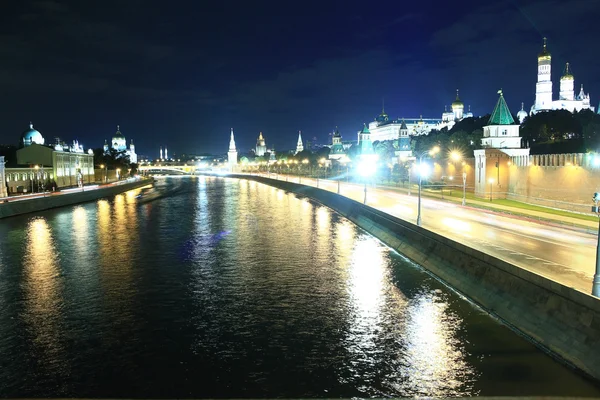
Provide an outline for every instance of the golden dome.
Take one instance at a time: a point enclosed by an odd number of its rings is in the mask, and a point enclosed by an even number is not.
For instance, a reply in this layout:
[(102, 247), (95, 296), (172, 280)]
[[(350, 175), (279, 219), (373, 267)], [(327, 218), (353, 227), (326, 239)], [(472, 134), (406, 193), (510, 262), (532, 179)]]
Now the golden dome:
[(574, 80), (573, 74), (572, 76), (569, 66), (569, 63), (567, 62), (566, 64), (564, 73), (562, 77), (561, 76), (561, 80)]
[(464, 108), (464, 104), (463, 103), (459, 98), (458, 88), (457, 90), (457, 95), (455, 100), (451, 105), (452, 109), (459, 108)]
[(550, 60), (551, 58), (551, 54), (547, 49), (547, 38), (544, 37), (543, 41), (544, 40), (542, 52), (538, 55), (538, 59), (540, 60), (545, 59)]

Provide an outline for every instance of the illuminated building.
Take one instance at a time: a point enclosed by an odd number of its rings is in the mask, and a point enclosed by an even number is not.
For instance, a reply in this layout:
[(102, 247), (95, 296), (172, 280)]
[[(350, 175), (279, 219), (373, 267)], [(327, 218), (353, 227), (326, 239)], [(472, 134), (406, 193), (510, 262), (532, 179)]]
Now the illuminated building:
[(42, 185), (50, 181), (54, 181), (58, 187), (75, 186), (94, 182), (94, 155), (91, 149), (85, 152), (82, 145), (75, 139), (70, 146), (58, 139), (54, 146), (44, 145), (45, 141), (41, 133), (33, 129), (33, 124), (30, 123), (30, 128), (21, 135), (21, 147), (16, 153), (18, 168), (9, 168), (5, 170), (5, 179), (7, 183), (9, 192), (13, 193), (18, 191), (20, 187), (28, 191), (32, 190), (31, 185), (32, 180)]
[[(400, 130), (404, 122), (409, 136), (416, 135), (427, 135), (432, 129), (439, 130), (444, 128), (451, 129), (455, 123), (465, 118), (474, 117), (469, 107), (468, 113), (464, 113), (464, 105), (460, 98), (457, 90), (456, 98), (452, 104), (450, 113), (445, 109), (441, 119), (431, 118), (423, 118), (422, 115), (418, 118), (406, 118), (391, 120), (383, 107), (381, 114), (369, 123), (368, 127), (371, 133), (371, 137), (372, 141), (397, 140), (400, 136)], [(360, 130), (358, 134), (360, 137)]]
[(328, 158), (332, 160), (339, 160), (345, 157), (345, 151), (342, 142), (342, 138), (337, 127), (336, 127), (335, 131), (332, 137), (332, 144), (330, 148), (330, 152)]
[(304, 149), (303, 143), (301, 135), (301, 131), (299, 131), (297, 145), (295, 154), (297, 154), (303, 151)]
[(263, 157), (266, 152), (266, 145), (265, 140), (263, 137), (262, 132), (260, 132), (257, 141), (255, 149), (255, 155), (259, 157)]
[(233, 128), (231, 128), (231, 132), (230, 139), (228, 155), (228, 163), (229, 169), (232, 173), (237, 163), (237, 152), (234, 137)]
[[(117, 130), (112, 138), (110, 147), (118, 152), (125, 152), (126, 155), (129, 156), (130, 163), (137, 163), (137, 155), (135, 152), (135, 147), (132, 139), (128, 150), (126, 140), (120, 130), (119, 124), (117, 126)], [(109, 150), (109, 145), (105, 140), (104, 151), (106, 154)]]
[(541, 53), (538, 56), (538, 80), (536, 84), (536, 91), (535, 102), (531, 109), (531, 115), (541, 111), (556, 110), (567, 110), (573, 112), (588, 109), (594, 112), (594, 107), (590, 107), (590, 95), (585, 93), (582, 84), (579, 94), (575, 97), (574, 90), (574, 77), (572, 74), (569, 63), (566, 63), (564, 72), (560, 80), (559, 99), (553, 101), (553, 93), (551, 75), (551, 54), (547, 48), (546, 38), (544, 38), (543, 48)]
[(475, 162), (475, 194), (480, 197), (487, 198), (505, 198), (509, 181), (511, 160), (517, 166), (527, 166), (529, 162), (529, 156), (530, 148), (521, 148), (521, 138), (519, 133), (520, 125), (515, 122), (503, 96), (502, 90), (500, 90), (498, 100), (487, 125), (483, 127), (482, 149), (474, 150)]

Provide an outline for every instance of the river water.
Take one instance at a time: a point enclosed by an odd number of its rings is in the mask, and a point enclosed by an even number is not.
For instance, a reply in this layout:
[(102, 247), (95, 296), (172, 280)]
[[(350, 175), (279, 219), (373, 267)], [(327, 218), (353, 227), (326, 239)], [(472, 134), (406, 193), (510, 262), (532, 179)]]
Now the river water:
[(155, 193), (142, 195), (136, 190), (105, 200), (0, 221), (0, 397), (292, 397), (536, 395), (600, 396), (599, 386), (556, 361), (446, 287), (411, 262), (326, 207), (271, 187), (249, 181), (210, 177), (159, 179)]

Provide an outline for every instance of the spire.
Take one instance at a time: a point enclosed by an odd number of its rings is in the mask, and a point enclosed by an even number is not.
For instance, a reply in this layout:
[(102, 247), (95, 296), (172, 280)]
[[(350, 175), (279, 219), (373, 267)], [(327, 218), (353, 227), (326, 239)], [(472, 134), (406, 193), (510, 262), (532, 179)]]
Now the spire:
[(458, 101), (460, 101), (459, 94), (459, 89), (456, 89), (456, 94), (457, 92), (456, 99)]
[(382, 96), (382, 114), (385, 114), (384, 103), (384, 99)]
[(551, 55), (547, 49), (547, 39), (545, 36), (543, 39), (543, 47), (542, 51), (539, 55), (538, 57), (541, 58), (550, 58)]
[(444, 111), (446, 114), (447, 110), (447, 105), (445, 105), (444, 107)]
[(468, 112), (470, 113), (471, 112), (470, 105), (468, 105)]
[(29, 125), (30, 129), (35, 129), (33, 127), (33, 123), (30, 121)]
[(117, 125), (117, 131), (120, 131), (120, 125)]
[(400, 129), (402, 130), (406, 130), (408, 129), (404, 119), (402, 119), (401, 125)]
[(236, 151), (236, 149), (234, 137), (234, 133), (233, 128), (231, 128), (230, 141), (229, 147), (229, 151)]
[(296, 151), (295, 155), (303, 151), (304, 149), (301, 135), (301, 131), (299, 129), (299, 132)]
[(524, 111), (524, 102), (522, 102), (521, 104), (522, 108), (521, 106), (521, 111)]
[(260, 131), (258, 140), (264, 140), (262, 135), (262, 131), (261, 133)]
[(514, 120), (510, 111), (503, 96), (502, 89), (498, 91), (499, 96), (500, 95), (497, 103), (493, 111), (489, 121), (487, 125), (514, 125)]
[(370, 134), (370, 132), (365, 122), (363, 125), (363, 130), (362, 128), (361, 134)]

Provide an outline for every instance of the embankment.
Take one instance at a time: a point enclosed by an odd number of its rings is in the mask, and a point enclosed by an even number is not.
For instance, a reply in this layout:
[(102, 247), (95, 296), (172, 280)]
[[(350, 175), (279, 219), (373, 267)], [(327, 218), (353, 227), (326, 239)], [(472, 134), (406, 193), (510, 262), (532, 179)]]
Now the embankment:
[(334, 210), (434, 274), (486, 310), (530, 338), (541, 347), (560, 357), (600, 381), (600, 300), (530, 272), (415, 225), (334, 193), (312, 187), (254, 176), (234, 175), (231, 177), (253, 180), (309, 197)]
[(142, 180), (116, 185), (112, 185), (92, 190), (85, 191), (51, 195), (29, 199), (4, 203), (0, 203), (0, 219), (60, 207), (97, 200), (100, 198), (113, 196), (117, 194), (151, 184), (153, 181), (149, 179), (142, 179)]

